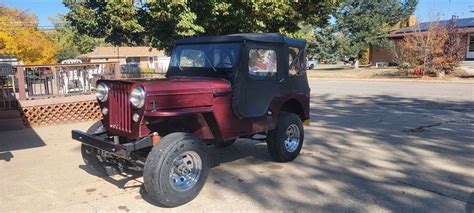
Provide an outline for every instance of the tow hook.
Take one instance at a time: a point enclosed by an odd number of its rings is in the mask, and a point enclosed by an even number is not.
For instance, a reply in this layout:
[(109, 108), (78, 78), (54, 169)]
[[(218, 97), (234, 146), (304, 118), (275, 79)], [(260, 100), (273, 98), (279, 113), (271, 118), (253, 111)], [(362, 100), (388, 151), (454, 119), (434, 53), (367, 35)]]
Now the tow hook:
[(152, 143), (153, 145), (157, 144), (160, 139), (160, 135), (156, 132), (153, 132), (152, 135)]

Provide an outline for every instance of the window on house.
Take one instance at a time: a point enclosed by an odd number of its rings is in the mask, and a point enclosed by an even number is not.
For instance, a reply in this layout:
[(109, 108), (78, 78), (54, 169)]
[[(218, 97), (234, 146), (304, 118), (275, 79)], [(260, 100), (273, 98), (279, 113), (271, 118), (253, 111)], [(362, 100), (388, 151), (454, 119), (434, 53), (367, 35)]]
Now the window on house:
[(248, 64), (249, 74), (252, 76), (260, 76), (264, 77), (271, 76), (275, 76), (277, 72), (277, 58), (275, 50), (267, 49), (250, 49), (249, 54), (249, 60)]
[(469, 52), (474, 52), (474, 35), (471, 35), (470, 37), (469, 48)]
[(301, 49), (294, 47), (289, 47), (288, 50), (289, 73), (289, 76), (300, 76), (304, 74), (305, 70), (305, 60), (304, 53)]
[(129, 64), (139, 64), (140, 62), (140, 57), (127, 57), (126, 59), (126, 63)]

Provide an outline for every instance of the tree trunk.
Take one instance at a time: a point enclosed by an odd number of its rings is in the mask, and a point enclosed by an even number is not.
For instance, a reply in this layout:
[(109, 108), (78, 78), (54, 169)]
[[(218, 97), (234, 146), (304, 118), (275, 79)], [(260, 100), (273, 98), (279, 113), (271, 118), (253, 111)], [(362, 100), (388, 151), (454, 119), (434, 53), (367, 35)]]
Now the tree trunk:
[(441, 71), (437, 71), (437, 76), (438, 78), (442, 78), (445, 77), (445, 71), (443, 70)]
[(353, 68), (356, 69), (360, 68), (359, 67), (359, 60), (355, 60), (353, 64)]

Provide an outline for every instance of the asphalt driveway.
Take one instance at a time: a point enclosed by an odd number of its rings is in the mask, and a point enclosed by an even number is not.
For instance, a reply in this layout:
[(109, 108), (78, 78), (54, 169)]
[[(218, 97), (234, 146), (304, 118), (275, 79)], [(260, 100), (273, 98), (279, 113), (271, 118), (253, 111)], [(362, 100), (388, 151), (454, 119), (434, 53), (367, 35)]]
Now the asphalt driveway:
[(70, 129), (86, 129), (92, 123), (70, 124), (0, 133), (0, 212), (21, 211), (156, 211), (160, 210), (201, 212), (216, 211), (323, 211), (378, 212), (382, 211), (415, 212), (473, 212), (474, 206), (474, 84), (447, 83), (398, 82), (343, 80), (314, 80), (310, 81), (312, 91), (311, 113), (312, 119), (311, 126), (305, 129), (306, 139), (301, 155), (293, 162), (284, 164), (271, 162), (264, 143), (248, 140), (240, 140), (231, 147), (220, 149), (212, 147), (213, 167), (206, 185), (198, 197), (190, 203), (174, 209), (162, 209), (154, 205), (143, 191), (141, 176), (120, 175), (105, 179), (90, 175), (81, 158), (79, 143), (70, 140)]

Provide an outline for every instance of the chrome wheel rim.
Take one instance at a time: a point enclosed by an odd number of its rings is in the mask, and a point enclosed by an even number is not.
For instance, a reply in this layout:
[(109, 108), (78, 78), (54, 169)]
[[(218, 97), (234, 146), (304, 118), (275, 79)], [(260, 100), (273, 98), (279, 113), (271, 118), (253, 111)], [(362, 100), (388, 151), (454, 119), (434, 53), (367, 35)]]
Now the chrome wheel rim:
[(201, 159), (197, 153), (193, 151), (186, 151), (181, 154), (174, 159), (172, 165), (169, 178), (170, 183), (173, 188), (178, 191), (185, 191), (190, 189), (198, 182), (202, 168), (202, 163)]
[(296, 124), (292, 124), (287, 128), (286, 133), (287, 137), (284, 142), (285, 147), (288, 152), (293, 152), (298, 148), (300, 141), (300, 132), (299, 128)]

